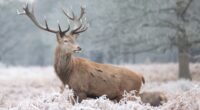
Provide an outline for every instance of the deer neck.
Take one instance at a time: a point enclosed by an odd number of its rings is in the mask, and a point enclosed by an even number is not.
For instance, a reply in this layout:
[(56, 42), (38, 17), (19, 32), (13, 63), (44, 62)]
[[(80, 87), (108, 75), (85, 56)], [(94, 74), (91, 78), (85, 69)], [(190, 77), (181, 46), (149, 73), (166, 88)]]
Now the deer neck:
[(54, 65), (55, 71), (62, 82), (63, 84), (67, 84), (69, 80), (69, 78), (71, 74), (73, 71), (74, 63), (73, 65), (74, 60), (73, 62), (73, 57), (71, 53), (65, 53), (58, 49), (56, 49), (55, 58), (55, 63)]

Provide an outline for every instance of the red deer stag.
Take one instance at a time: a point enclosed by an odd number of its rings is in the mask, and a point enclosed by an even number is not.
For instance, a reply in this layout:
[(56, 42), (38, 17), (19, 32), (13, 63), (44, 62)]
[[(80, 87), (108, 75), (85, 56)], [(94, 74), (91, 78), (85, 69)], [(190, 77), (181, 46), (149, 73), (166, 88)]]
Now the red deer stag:
[(137, 94), (139, 93), (142, 83), (144, 83), (144, 79), (143, 76), (125, 68), (119, 67), (113, 65), (107, 64), (101, 64), (90, 61), (86, 59), (79, 58), (72, 55), (76, 52), (81, 51), (81, 49), (75, 42), (79, 35), (81, 33), (87, 30), (87, 26), (83, 25), (82, 18), (86, 12), (82, 6), (81, 11), (79, 18), (73, 12), (71, 17), (67, 12), (63, 10), (63, 11), (67, 18), (71, 20), (72, 22), (76, 24), (73, 29), (70, 30), (70, 25), (66, 30), (62, 31), (59, 23), (58, 26), (58, 30), (50, 29), (45, 19), (45, 26), (41, 25), (37, 20), (34, 14), (34, 11), (29, 9), (28, 4), (23, 8), (24, 12), (20, 12), (19, 14), (24, 14), (28, 16), (36, 26), (43, 30), (50, 32), (55, 33), (57, 37), (57, 46), (55, 52), (55, 62), (54, 64), (55, 72), (62, 82), (63, 86), (61, 88), (62, 92), (66, 84), (74, 90), (75, 96), (79, 96), (79, 101), (88, 97), (91, 98), (95, 98), (100, 96), (105, 95), (110, 99), (119, 101), (122, 97), (124, 91), (128, 91), (135, 90)]

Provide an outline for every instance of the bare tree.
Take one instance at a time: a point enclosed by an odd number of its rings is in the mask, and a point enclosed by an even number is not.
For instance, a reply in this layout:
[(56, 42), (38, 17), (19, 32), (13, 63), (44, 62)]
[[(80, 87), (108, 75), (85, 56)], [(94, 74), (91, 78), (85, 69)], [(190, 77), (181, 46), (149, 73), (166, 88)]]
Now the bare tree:
[[(194, 45), (200, 43), (200, 39), (198, 35), (199, 33), (199, 31), (192, 31), (190, 30), (196, 30), (192, 27), (192, 29), (191, 28), (191, 26), (193, 22), (198, 23), (200, 23), (198, 17), (195, 16), (190, 13), (189, 14), (189, 9), (193, 9), (191, 8), (192, 2), (193, 4), (195, 0), (176, 0), (175, 5), (175, 7), (173, 7), (157, 10), (161, 13), (169, 13), (172, 15), (173, 15), (171, 19), (164, 17), (166, 18), (159, 18), (159, 15), (158, 18), (158, 22), (144, 24), (143, 26), (153, 27), (160, 28), (168, 28), (172, 30), (173, 31), (168, 31), (170, 32), (174, 31), (174, 34), (165, 33), (169, 41), (168, 46), (164, 48), (166, 49), (173, 46), (177, 47), (178, 51), (179, 71), (179, 78), (191, 79), (191, 77), (189, 67), (189, 57), (190, 55), (189, 50), (193, 44)], [(194, 28), (199, 28), (198, 26)]]

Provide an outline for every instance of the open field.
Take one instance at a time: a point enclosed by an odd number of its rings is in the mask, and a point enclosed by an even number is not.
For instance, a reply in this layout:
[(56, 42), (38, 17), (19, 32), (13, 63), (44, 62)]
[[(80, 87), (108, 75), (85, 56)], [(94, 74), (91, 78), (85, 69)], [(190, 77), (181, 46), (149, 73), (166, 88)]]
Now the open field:
[[(143, 74), (146, 80), (146, 84), (142, 87), (142, 91), (160, 91), (165, 92), (168, 98), (168, 102), (161, 106), (157, 107), (152, 107), (146, 104), (141, 103), (139, 99), (136, 101), (129, 101), (125, 99), (119, 103), (115, 103), (109, 100), (104, 96), (97, 99), (91, 99), (85, 100), (81, 103), (76, 103), (74, 106), (69, 99), (73, 94), (72, 91), (66, 88), (64, 93), (62, 94), (59, 93), (59, 89), (60, 81), (56, 76), (52, 67), (27, 67), (29, 68), (21, 67), (8, 67), (0, 66), (0, 110), (63, 110), (147, 110), (145, 109), (154, 110), (199, 110), (200, 108), (200, 64), (191, 64), (191, 73), (194, 81), (181, 80), (177, 80), (178, 73), (177, 64), (149, 64), (145, 65), (122, 65), (131, 69), (139, 72)], [(130, 94), (127, 95), (130, 96)]]

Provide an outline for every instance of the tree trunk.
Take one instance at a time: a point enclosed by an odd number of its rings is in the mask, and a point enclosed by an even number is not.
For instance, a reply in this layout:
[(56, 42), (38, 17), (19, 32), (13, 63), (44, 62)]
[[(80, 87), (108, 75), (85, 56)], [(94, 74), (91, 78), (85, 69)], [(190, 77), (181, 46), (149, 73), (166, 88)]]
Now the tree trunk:
[(178, 48), (179, 66), (179, 78), (187, 79), (191, 80), (192, 79), (190, 74), (189, 63), (189, 50), (188, 35), (187, 37), (186, 32), (184, 28), (183, 29), (177, 32), (178, 40), (178, 46), (177, 44)]
[(192, 79), (190, 74), (189, 63), (189, 59), (188, 48), (184, 48), (180, 49), (179, 47), (179, 78), (187, 79), (191, 80)]

